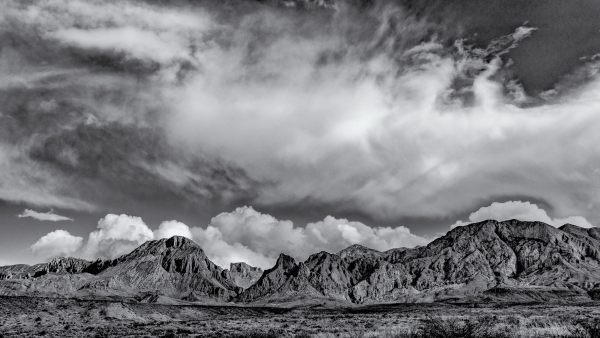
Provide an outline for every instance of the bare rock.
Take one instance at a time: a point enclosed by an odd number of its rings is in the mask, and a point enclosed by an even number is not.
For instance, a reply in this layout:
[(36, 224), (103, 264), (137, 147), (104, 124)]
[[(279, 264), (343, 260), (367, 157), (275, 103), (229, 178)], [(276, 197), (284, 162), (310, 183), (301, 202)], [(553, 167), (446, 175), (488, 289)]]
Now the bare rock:
[(242, 291), (229, 276), (226, 271), (209, 260), (202, 249), (194, 242), (184, 237), (175, 236), (168, 239), (146, 242), (129, 254), (120, 257), (110, 262), (102, 262), (102, 270), (88, 283), (82, 287), (88, 290), (116, 290), (129, 295), (135, 295), (142, 292), (158, 290), (162, 295), (177, 298), (181, 298), (193, 293), (202, 297), (224, 301), (228, 301)]
[(236, 285), (244, 289), (246, 289), (252, 285), (261, 277), (263, 273), (262, 269), (257, 267), (253, 267), (243, 262), (237, 263), (231, 263), (229, 273), (231, 277), (234, 281)]

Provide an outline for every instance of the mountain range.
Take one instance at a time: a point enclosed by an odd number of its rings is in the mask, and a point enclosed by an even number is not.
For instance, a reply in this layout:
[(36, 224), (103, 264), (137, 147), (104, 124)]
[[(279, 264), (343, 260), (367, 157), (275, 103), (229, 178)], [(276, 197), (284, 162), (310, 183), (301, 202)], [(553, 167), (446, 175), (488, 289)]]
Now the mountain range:
[(353, 245), (337, 253), (319, 252), (300, 262), (282, 253), (272, 268), (264, 271), (244, 263), (232, 263), (229, 269), (223, 269), (212, 262), (194, 241), (180, 236), (146, 242), (130, 253), (115, 259), (90, 261), (76, 258), (56, 258), (47, 263), (32, 265), (16, 265), (0, 267), (0, 295), (14, 295), (89, 298), (129, 298), (144, 302), (182, 303), (195, 302), (214, 304), (227, 303), (280, 304), (327, 302), (361, 304), (411, 302), (537, 302), (541, 301), (582, 302), (600, 298), (600, 228), (585, 229), (571, 224), (556, 228), (542, 222), (502, 221), (489, 220), (455, 228), (423, 247), (393, 249), (381, 252), (359, 245)]

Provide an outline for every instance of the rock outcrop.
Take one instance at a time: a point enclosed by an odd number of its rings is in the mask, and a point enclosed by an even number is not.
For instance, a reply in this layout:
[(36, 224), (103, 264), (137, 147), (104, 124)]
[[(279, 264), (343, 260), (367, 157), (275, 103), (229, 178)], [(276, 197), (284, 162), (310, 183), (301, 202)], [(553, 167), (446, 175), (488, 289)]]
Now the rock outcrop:
[(233, 279), (235, 284), (241, 288), (246, 289), (252, 285), (262, 276), (263, 272), (261, 268), (251, 266), (246, 263), (242, 262), (236, 263), (231, 263), (229, 273)]
[(265, 271), (259, 280), (239, 295), (237, 301), (248, 302), (259, 300), (264, 302), (275, 301), (289, 301), (299, 297), (319, 297), (320, 293), (312, 288), (305, 278), (308, 276), (308, 269), (303, 263), (297, 264), (294, 258), (281, 253), (274, 267)]

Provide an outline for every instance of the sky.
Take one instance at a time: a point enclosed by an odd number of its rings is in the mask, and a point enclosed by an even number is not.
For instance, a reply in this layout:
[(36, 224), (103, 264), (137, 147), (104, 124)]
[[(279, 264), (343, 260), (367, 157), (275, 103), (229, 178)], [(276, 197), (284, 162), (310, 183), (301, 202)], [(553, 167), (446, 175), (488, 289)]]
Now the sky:
[(214, 262), (224, 267), (241, 260), (268, 269), (282, 252), (301, 260), (318, 251), (336, 252), (354, 243), (380, 250), (424, 245), (457, 226), (488, 219), (541, 221), (557, 227), (569, 223), (589, 228), (600, 224), (600, 150), (600, 3), (595, 0), (544, 0), (532, 2), (509, 0), (269, 0), (194, 0), (34, 0), (22, 1), (0, 0), (0, 195), (0, 265), (43, 262), (59, 256), (73, 256), (91, 260), (117, 258), (146, 241), (179, 235), (194, 239)]

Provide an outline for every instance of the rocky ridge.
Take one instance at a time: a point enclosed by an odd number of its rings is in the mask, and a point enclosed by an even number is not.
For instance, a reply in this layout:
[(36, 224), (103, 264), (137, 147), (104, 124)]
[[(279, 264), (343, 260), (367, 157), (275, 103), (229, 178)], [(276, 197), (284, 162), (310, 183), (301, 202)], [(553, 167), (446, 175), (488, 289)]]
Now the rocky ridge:
[(150, 301), (166, 297), (195, 302), (221, 302), (264, 303), (330, 301), (356, 303), (459, 301), (582, 301), (594, 299), (600, 295), (600, 232), (598, 228), (585, 229), (569, 224), (556, 228), (540, 222), (524, 222), (513, 220), (501, 222), (490, 220), (454, 229), (426, 246), (410, 249), (402, 248), (381, 252), (358, 245), (353, 245), (337, 253), (318, 252), (302, 263), (282, 253), (273, 268), (263, 271), (243, 263), (235, 263), (225, 270), (211, 262), (196, 243), (183, 237), (147, 242), (132, 252), (114, 260), (90, 262), (72, 258), (59, 258), (44, 264), (0, 267), (0, 293), (7, 295), (31, 294), (35, 295), (127, 297)]
[(595, 298), (600, 282), (599, 260), (600, 238), (598, 228), (585, 229), (569, 224), (558, 229), (540, 222), (523, 222), (511, 220), (506, 222), (487, 221), (456, 228), (426, 246), (412, 249), (393, 249), (386, 252), (381, 252), (355, 245), (334, 254), (322, 252), (311, 256), (304, 262), (298, 263), (290, 257), (282, 255), (273, 269), (267, 270), (257, 283), (243, 292), (241, 298), (244, 302), (261, 301), (289, 301), (294, 297), (318, 297), (358, 303), (489, 300), (553, 300), (557, 299), (579, 301)]

